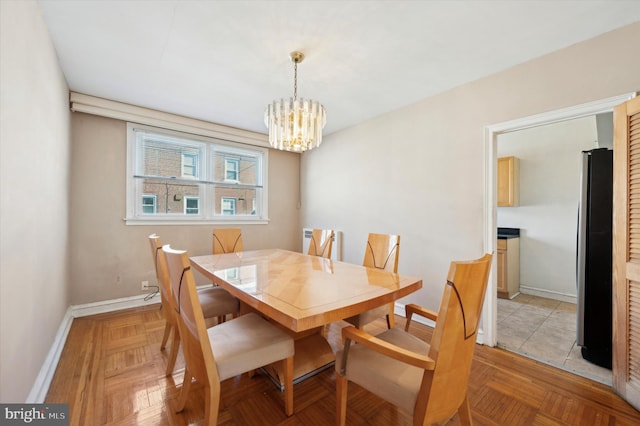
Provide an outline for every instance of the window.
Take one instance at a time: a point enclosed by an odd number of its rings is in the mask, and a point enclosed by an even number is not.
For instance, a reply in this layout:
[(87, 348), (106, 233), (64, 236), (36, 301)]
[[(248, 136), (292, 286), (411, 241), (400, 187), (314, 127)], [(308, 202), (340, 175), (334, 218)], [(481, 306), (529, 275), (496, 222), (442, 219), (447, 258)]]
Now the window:
[(154, 195), (150, 195), (146, 194), (142, 196), (142, 213), (145, 214), (155, 214), (156, 212), (156, 196)]
[(129, 123), (128, 129), (127, 178), (127, 212), (126, 219), (128, 224), (146, 224), (155, 222), (216, 223), (232, 222), (265, 223), (268, 217), (266, 188), (268, 149)]
[(184, 209), (185, 214), (199, 214), (199, 198), (197, 197), (188, 197), (188, 196), (184, 198), (185, 204), (185, 211)]
[(223, 197), (221, 202), (222, 206), (222, 214), (225, 215), (235, 215), (236, 213), (236, 200), (235, 198)]
[(230, 181), (238, 181), (239, 170), (239, 166), (240, 160), (236, 159), (225, 158), (225, 180)]
[(189, 178), (195, 178), (199, 175), (197, 173), (198, 167), (198, 154), (191, 152), (182, 152), (182, 176)]

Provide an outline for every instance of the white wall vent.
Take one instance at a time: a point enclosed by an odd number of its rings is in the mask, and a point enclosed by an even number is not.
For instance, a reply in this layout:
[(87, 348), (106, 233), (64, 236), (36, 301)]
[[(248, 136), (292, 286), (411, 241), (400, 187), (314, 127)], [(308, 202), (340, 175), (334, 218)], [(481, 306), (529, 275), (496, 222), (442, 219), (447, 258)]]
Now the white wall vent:
[[(342, 250), (341, 231), (334, 231), (334, 239), (332, 245), (332, 251), (331, 258), (332, 260), (341, 261), (342, 259)], [(312, 233), (313, 228), (304, 228), (302, 238), (302, 252), (306, 254), (308, 251)]]

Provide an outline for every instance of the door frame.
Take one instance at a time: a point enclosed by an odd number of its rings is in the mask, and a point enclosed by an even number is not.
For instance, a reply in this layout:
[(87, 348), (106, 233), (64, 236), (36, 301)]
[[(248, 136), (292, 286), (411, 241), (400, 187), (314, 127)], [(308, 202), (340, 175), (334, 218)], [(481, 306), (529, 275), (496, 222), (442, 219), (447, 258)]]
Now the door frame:
[[(552, 111), (500, 123), (484, 126), (484, 173), (483, 228), (483, 245), (485, 253), (495, 253), (497, 249), (497, 198), (497, 139), (499, 135), (526, 129), (565, 121), (613, 111), (614, 107), (635, 97), (635, 92), (625, 94)], [(497, 256), (494, 257), (482, 314), (483, 334), (481, 343), (492, 347), (497, 345)]]

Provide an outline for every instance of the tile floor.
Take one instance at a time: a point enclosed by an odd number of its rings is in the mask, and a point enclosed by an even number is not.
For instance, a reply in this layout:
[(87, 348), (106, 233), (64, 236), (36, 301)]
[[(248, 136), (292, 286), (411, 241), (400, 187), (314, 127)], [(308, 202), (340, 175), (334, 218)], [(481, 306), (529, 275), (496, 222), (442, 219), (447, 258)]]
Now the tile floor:
[(498, 299), (498, 346), (503, 348), (597, 381), (608, 385), (612, 384), (612, 374), (610, 370), (598, 366), (583, 359), (580, 352), (580, 347), (575, 345), (576, 327), (576, 308), (575, 304), (524, 294), (520, 294), (513, 299)]

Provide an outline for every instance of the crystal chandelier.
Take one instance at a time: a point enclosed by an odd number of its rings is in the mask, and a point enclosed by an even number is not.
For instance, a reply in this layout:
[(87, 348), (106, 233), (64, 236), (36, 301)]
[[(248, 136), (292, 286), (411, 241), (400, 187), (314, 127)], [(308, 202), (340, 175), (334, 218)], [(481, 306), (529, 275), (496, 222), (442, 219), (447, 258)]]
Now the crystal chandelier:
[(276, 100), (267, 106), (264, 117), (265, 123), (269, 131), (269, 142), (271, 146), (277, 149), (296, 152), (303, 152), (319, 146), (322, 141), (322, 130), (326, 123), (325, 107), (317, 101), (297, 97), (297, 65), (303, 61), (304, 54), (295, 50), (289, 56), (294, 65), (294, 91), (293, 98)]

